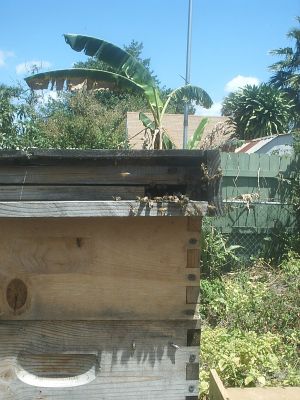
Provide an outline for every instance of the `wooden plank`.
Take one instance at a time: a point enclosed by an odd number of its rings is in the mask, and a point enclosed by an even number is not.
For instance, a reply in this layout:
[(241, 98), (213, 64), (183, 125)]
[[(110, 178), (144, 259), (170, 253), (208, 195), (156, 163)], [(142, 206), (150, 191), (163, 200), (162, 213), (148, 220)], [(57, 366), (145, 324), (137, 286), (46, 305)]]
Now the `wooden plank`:
[(229, 396), (222, 382), (217, 373), (214, 369), (210, 370), (209, 392), (209, 396), (210, 400), (230, 400)]
[(197, 217), (188, 217), (187, 222), (187, 230), (190, 232), (201, 232), (202, 220), (201, 218)]
[(119, 201), (36, 201), (8, 202), (0, 201), (0, 218), (55, 218), (94, 217), (119, 217), (138, 216), (149, 217), (172, 216), (194, 216), (192, 215), (205, 216), (207, 209), (207, 202), (197, 201), (191, 201), (184, 207), (177, 203), (155, 203), (152, 205), (141, 203), (138, 201), (130, 201), (123, 200)]
[(300, 387), (264, 387), (262, 388), (258, 387), (253, 388), (228, 388), (227, 391), (230, 397), (230, 400), (299, 400), (300, 396)]
[[(185, 346), (186, 336), (186, 329), (195, 326), (194, 322), (173, 321), (169, 322), (159, 321), (95, 321), (91, 322), (81, 321), (68, 322), (58, 321), (43, 322), (39, 321), (6, 321), (1, 323), (0, 336), (0, 400), (9, 400), (45, 399), (50, 400), (74, 400), (95, 399), (115, 400), (119, 399), (130, 400), (158, 398), (164, 400), (184, 400), (186, 396), (198, 396), (197, 381), (186, 381), (186, 365), (195, 350)], [(85, 376), (89, 368), (94, 365), (94, 378), (79, 386), (63, 387), (62, 374), (64, 368), (66, 377), (73, 374)], [(60, 386), (54, 388), (29, 385), (21, 380), (20, 369), (40, 379), (33, 379), (31, 383), (38, 384), (45, 379), (55, 379)], [(49, 361), (44, 360), (48, 354)], [(67, 365), (62, 365), (63, 359)], [(75, 380), (69, 379), (72, 384)]]
[(194, 160), (196, 164), (203, 161), (205, 158), (215, 156), (216, 151), (212, 150), (185, 150), (181, 149), (163, 150), (121, 150), (75, 149), (61, 149), (57, 150), (51, 149), (44, 150), (40, 149), (27, 149), (26, 151), (18, 150), (0, 150), (0, 161), (3, 160), (7, 163), (8, 160), (16, 160), (30, 163), (44, 160), (45, 161), (54, 160), (59, 161), (76, 160), (81, 162), (87, 160), (100, 161), (109, 160), (123, 160), (127, 162), (135, 160), (151, 162), (151, 160), (157, 161), (165, 160), (168, 162), (173, 159), (178, 161), (189, 160)]
[(200, 252), (199, 248), (193, 248), (191, 249), (187, 249), (187, 268), (199, 268), (200, 266)]
[[(195, 268), (194, 281), (188, 280), (192, 270), (186, 268), (186, 249), (184, 245), (188, 237), (185, 217), (167, 218), (145, 218), (57, 219), (1, 219), (0, 230), (5, 233), (0, 242), (1, 263), (0, 268), (0, 320), (37, 320), (41, 319), (56, 320), (66, 319), (71, 320), (116, 320), (137, 319), (189, 320), (194, 318), (196, 306), (192, 304), (186, 304), (186, 287), (196, 285), (199, 278), (199, 270)], [(17, 285), (11, 283), (16, 279), (20, 280)], [(8, 288), (12, 288), (12, 296), (8, 293)]]
[(199, 298), (200, 294), (200, 290), (199, 286), (190, 286), (186, 288), (186, 303), (189, 304), (199, 304), (200, 300)]
[(112, 200), (115, 198), (119, 198), (119, 200), (134, 200), (138, 197), (144, 197), (145, 191), (143, 186), (64, 186), (44, 186), (36, 185), (32, 186), (24, 185), (26, 186), (18, 185), (20, 186), (10, 185), (0, 185), (0, 201), (46, 201), (44, 200), (52, 201), (73, 200), (71, 201), (80, 200)]
[(96, 165), (77, 165), (25, 166), (14, 166), (0, 165), (0, 184), (31, 185), (106, 185), (133, 185), (158, 184), (186, 184), (188, 179), (192, 179), (195, 168), (191, 169), (188, 167), (151, 166), (117, 165), (102, 166)]
[(186, 366), (186, 380), (198, 380), (199, 378), (199, 363), (188, 363)]

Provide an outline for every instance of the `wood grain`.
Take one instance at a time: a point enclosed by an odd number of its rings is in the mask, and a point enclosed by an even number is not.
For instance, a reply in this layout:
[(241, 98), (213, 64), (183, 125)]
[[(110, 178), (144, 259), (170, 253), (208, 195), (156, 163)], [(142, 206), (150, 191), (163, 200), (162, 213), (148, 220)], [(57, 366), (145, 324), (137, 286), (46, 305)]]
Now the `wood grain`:
[[(0, 319), (100, 319), (104, 320), (117, 319), (193, 319), (195, 306), (191, 304), (186, 304), (186, 286), (197, 285), (196, 281), (199, 277), (199, 271), (195, 269), (192, 285), (188, 279), (192, 271), (186, 268), (186, 247), (190, 234), (186, 229), (186, 217), (128, 218), (72, 219), (0, 219), (0, 228), (5, 234), (0, 242), (1, 265), (0, 270)], [(21, 279), (28, 288), (27, 300), (21, 314), (16, 315), (6, 301), (6, 292), (9, 282), (14, 279)]]
[(59, 186), (55, 185), (49, 186), (33, 185), (35, 186), (21, 185), (18, 186), (14, 185), (0, 185), (0, 201), (59, 201), (68, 200), (72, 201), (79, 200), (109, 200), (111, 201), (117, 197), (123, 200), (135, 200), (138, 196), (142, 198), (145, 194), (145, 189), (141, 186), (90, 186), (86, 185), (78, 186)]
[(72, 218), (79, 217), (117, 217), (140, 216), (148, 217), (197, 215), (201, 216), (205, 215), (207, 208), (207, 202), (190, 201), (185, 208), (177, 203), (155, 203), (151, 207), (147, 204), (142, 204), (137, 201), (130, 201), (119, 201), (36, 201), (8, 202), (0, 201), (0, 218), (45, 218), (50, 217), (57, 218), (68, 217)]
[(28, 166), (20, 166), (12, 165), (10, 166), (0, 165), (0, 184), (31, 185), (106, 185), (133, 185), (168, 184), (186, 184), (187, 179), (192, 175), (192, 170), (187, 167), (182, 167), (155, 166), (115, 165), (113, 164), (108, 166), (102, 165), (54, 165), (42, 166), (38, 165)]
[(210, 372), (209, 391), (209, 395), (211, 400), (230, 400), (229, 396), (222, 382), (217, 373), (213, 368)]
[(187, 261), (186, 261), (188, 269), (189, 268), (199, 268), (200, 258), (200, 252), (199, 248), (191, 248), (187, 249)]
[[(184, 400), (186, 396), (197, 396), (198, 380), (186, 380), (186, 366), (192, 354), (197, 357), (199, 347), (186, 347), (186, 329), (195, 327), (195, 323), (191, 321), (174, 321), (170, 322), (156, 321), (119, 322), (115, 321), (73, 322), (51, 321), (47, 322), (33, 321), (2, 321), (0, 332), (0, 400), (27, 400), (31, 399), (46, 400), (97, 400), (115, 400), (121, 398), (127, 400), (151, 399), (156, 398), (163, 400)], [(94, 359), (98, 364), (96, 379), (82, 386), (64, 388), (60, 387), (50, 388), (31, 386), (19, 380), (16, 374), (21, 363), (24, 370), (45, 376), (55, 376), (55, 368), (51, 362), (56, 360), (69, 358), (69, 367), (67, 373), (84, 373), (90, 360)], [(49, 365), (50, 371), (47, 372), (43, 355), (50, 355)], [(80, 363), (80, 357), (84, 358), (86, 362)], [(193, 394), (189, 391), (193, 386)], [(173, 347), (173, 342), (178, 347)], [(32, 363), (28, 364), (31, 357)]]

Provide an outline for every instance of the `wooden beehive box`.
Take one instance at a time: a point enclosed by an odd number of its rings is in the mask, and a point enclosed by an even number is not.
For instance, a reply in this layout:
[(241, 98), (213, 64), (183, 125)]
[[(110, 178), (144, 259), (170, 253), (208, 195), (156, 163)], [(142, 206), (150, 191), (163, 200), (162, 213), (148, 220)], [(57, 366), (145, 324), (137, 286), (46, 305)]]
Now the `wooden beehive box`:
[(186, 151), (70, 151), (0, 152), (0, 400), (54, 400), (84, 399), (111, 400), (158, 399), (173, 400), (196, 399), (198, 388), (198, 351), (200, 332), (197, 310), (199, 295), (199, 244), (202, 216), (206, 213), (207, 201), (215, 201), (218, 197), (218, 154), (214, 152)]

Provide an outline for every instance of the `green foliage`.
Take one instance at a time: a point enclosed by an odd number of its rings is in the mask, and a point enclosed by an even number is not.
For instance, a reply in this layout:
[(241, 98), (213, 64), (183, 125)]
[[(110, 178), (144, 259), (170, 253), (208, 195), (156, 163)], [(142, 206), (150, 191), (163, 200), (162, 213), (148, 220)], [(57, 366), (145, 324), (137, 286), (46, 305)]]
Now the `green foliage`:
[(37, 101), (34, 95), (29, 95), (20, 87), (9, 87), (1, 84), (0, 89), (0, 149), (22, 149), (35, 146), (38, 138), (38, 131), (36, 123), (37, 115), (35, 108), (36, 102)]
[(227, 242), (221, 233), (215, 228), (211, 225), (208, 224), (204, 225), (201, 237), (201, 266), (202, 272), (206, 277), (213, 278), (220, 277), (223, 273), (231, 270), (232, 268), (239, 260), (235, 253), (235, 251), (241, 246), (235, 245), (228, 246)]
[[(171, 100), (189, 102), (193, 101), (198, 105), (208, 108), (212, 105), (212, 101), (207, 93), (202, 89), (196, 86), (191, 85), (187, 85), (174, 90), (168, 95), (165, 101), (162, 100), (161, 94), (156, 82), (149, 71), (147, 63), (145, 65), (126, 51), (110, 43), (103, 40), (81, 35), (72, 35), (68, 34), (64, 38), (74, 51), (82, 51), (87, 55), (105, 63), (106, 70), (80, 68), (67, 70), (52, 71), (45, 73), (37, 74), (25, 79), (27, 83), (33, 90), (45, 89), (51, 86), (59, 90), (66, 86), (69, 90), (81, 88), (97, 90), (101, 89), (122, 90), (139, 93), (145, 97), (153, 117), (154, 129), (149, 128), (148, 123), (145, 129), (150, 129), (151, 135), (151, 139), (149, 143), (150, 148), (162, 149), (165, 145), (170, 146), (170, 141), (167, 137), (164, 141), (165, 131), (162, 125), (162, 120)], [(107, 70), (106, 65), (110, 66), (112, 71)], [(136, 49), (137, 55), (141, 49)]]
[(202, 302), (200, 312), (204, 327), (201, 338), (201, 352), (202, 366), (200, 374), (200, 387), (203, 400), (207, 396), (208, 389), (209, 369), (215, 368), (218, 372), (225, 385), (232, 386), (296, 385), (300, 384), (297, 348), (300, 339), (299, 318), (300, 300), (299, 296), (300, 282), (300, 254), (290, 252), (285, 261), (276, 268), (272, 268), (262, 260), (258, 260), (252, 267), (233, 273), (226, 274), (219, 278), (201, 280), (200, 286)]
[(222, 114), (229, 117), (229, 122), (235, 130), (235, 136), (240, 139), (252, 139), (270, 135), (286, 133), (291, 127), (295, 117), (295, 102), (289, 98), (287, 94), (274, 87), (264, 84), (258, 86), (254, 85), (248, 85), (238, 91), (231, 93), (224, 99), (222, 110)]
[(191, 150), (193, 149), (197, 149), (199, 146), (200, 141), (203, 135), (205, 127), (206, 126), (208, 122), (208, 118), (203, 118), (196, 129), (192, 136), (189, 140), (187, 144), (187, 149)]
[(295, 253), (289, 253), (287, 260), (282, 263), (278, 268), (272, 268), (262, 260), (258, 260), (254, 266), (241, 271), (226, 275), (221, 278), (212, 280), (202, 280), (201, 285), (202, 298), (204, 301), (201, 307), (202, 318), (206, 320), (211, 326), (221, 325), (231, 329), (251, 330), (258, 333), (275, 332), (287, 332), (293, 330), (298, 323), (298, 314), (300, 306), (300, 300), (298, 293), (300, 286), (300, 257)]
[(113, 100), (114, 108), (108, 105), (104, 105), (97, 100), (97, 95), (87, 92), (78, 92), (74, 94), (64, 94), (60, 100), (51, 102), (44, 111), (44, 118), (40, 118), (38, 122), (40, 136), (44, 141), (44, 145), (48, 148), (56, 148), (66, 149), (70, 148), (89, 149), (116, 149), (125, 147), (126, 138), (125, 134), (126, 130), (124, 120), (129, 104), (126, 95), (123, 99), (119, 98), (116, 104)]
[(212, 368), (216, 369), (225, 386), (277, 386), (275, 385), (291, 386), (300, 384), (300, 378), (298, 373), (299, 363), (297, 352), (297, 343), (300, 338), (299, 332), (295, 330), (284, 340), (283, 336), (277, 333), (269, 333), (259, 334), (255, 332), (244, 332), (240, 330), (229, 331), (228, 329), (220, 327), (214, 329), (206, 327), (203, 331), (201, 337), (201, 350), (202, 368), (200, 374), (200, 383), (201, 399), (205, 398), (208, 392), (209, 378), (209, 369)]
[[(271, 65), (269, 68), (275, 74), (271, 77), (270, 82), (274, 87), (282, 89), (288, 94), (289, 98), (293, 99), (297, 107), (297, 113), (296, 126), (300, 127), (300, 65), (299, 61), (300, 57), (300, 29), (298, 27), (290, 30), (287, 35), (289, 39), (294, 40), (294, 47), (288, 47), (276, 49), (271, 52), (271, 54), (281, 58), (281, 60)], [(296, 19), (299, 25), (300, 21), (300, 18), (299, 15)]]
[(66, 149), (70, 148), (89, 149), (117, 149), (126, 145), (126, 131), (125, 120), (128, 109), (139, 109), (143, 107), (144, 103), (133, 97), (128, 94), (118, 95), (117, 100), (110, 96), (107, 100), (102, 92), (102, 103), (97, 99), (98, 93), (80, 92), (72, 94), (66, 93), (60, 95), (57, 100), (51, 100), (43, 102), (33, 94), (28, 94), (20, 88), (10, 88), (1, 86), (0, 91), (0, 104), (1, 108), (0, 119), (0, 149), (24, 149), (36, 147), (45, 149), (49, 148)]

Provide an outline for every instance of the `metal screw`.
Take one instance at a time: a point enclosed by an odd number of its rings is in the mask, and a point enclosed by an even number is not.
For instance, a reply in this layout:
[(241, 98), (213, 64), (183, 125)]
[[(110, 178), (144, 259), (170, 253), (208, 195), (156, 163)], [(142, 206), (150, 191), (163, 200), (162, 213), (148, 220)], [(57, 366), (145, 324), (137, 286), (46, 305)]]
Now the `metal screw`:
[(197, 244), (198, 240), (195, 238), (191, 238), (189, 241), (190, 244), (193, 245)]
[(193, 363), (196, 359), (196, 355), (192, 354), (191, 354), (189, 358), (189, 362)]
[(194, 392), (195, 388), (195, 386), (194, 385), (190, 385), (189, 387), (189, 391), (190, 393)]
[(197, 280), (196, 279), (196, 275), (194, 274), (188, 274), (188, 280), (193, 281)]

